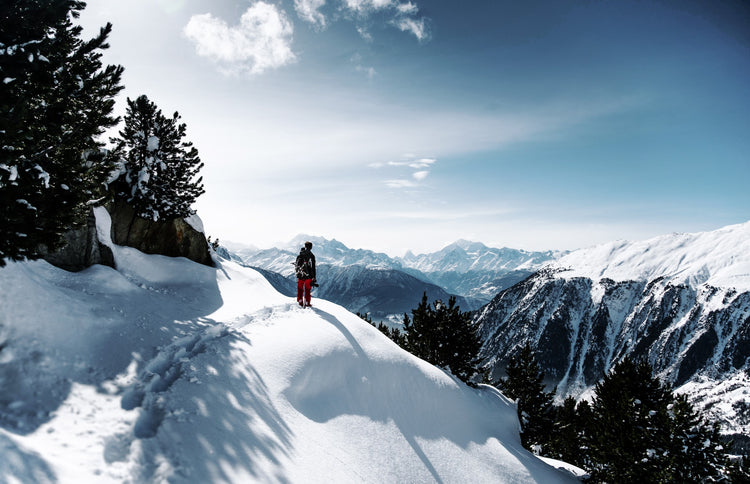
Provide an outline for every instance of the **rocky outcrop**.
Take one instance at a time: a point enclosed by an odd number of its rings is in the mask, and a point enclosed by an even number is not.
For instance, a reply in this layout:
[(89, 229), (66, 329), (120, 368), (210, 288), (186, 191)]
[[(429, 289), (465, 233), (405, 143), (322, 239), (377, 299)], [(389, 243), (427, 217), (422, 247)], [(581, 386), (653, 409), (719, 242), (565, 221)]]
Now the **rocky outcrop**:
[(119, 245), (132, 247), (149, 254), (156, 254), (174, 257), (184, 257), (204, 265), (213, 266), (206, 237), (201, 231), (197, 230), (183, 218), (164, 221), (153, 221), (138, 217), (133, 209), (125, 203), (114, 203), (106, 208), (112, 220), (110, 234), (98, 234), (96, 217), (93, 210), (89, 212), (85, 226), (79, 229), (69, 231), (65, 235), (66, 245), (61, 249), (44, 257), (49, 263), (69, 271), (79, 271), (96, 264), (100, 264), (115, 267), (114, 255), (110, 247), (112, 243)]
[(110, 247), (99, 236), (96, 225), (96, 220), (92, 209), (87, 216), (86, 224), (82, 228), (69, 231), (64, 235), (66, 244), (56, 252), (47, 255), (43, 258), (51, 264), (66, 270), (76, 272), (96, 264), (105, 265), (111, 267), (115, 267), (114, 255)]
[(152, 221), (138, 216), (132, 207), (123, 202), (116, 202), (109, 209), (112, 221), (111, 235), (113, 243), (135, 248), (147, 254), (157, 254), (174, 257), (185, 257), (196, 262), (206, 265), (213, 266), (208, 244), (205, 235), (196, 229), (184, 219), (180, 218), (166, 221)]

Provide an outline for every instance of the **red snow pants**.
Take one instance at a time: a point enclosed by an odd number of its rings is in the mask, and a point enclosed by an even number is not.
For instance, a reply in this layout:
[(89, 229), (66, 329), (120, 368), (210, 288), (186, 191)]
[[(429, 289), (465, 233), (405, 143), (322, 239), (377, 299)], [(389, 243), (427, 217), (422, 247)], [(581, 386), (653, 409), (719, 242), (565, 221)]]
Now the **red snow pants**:
[(298, 279), (297, 288), (297, 301), (300, 306), (311, 306), (311, 289), (312, 279)]

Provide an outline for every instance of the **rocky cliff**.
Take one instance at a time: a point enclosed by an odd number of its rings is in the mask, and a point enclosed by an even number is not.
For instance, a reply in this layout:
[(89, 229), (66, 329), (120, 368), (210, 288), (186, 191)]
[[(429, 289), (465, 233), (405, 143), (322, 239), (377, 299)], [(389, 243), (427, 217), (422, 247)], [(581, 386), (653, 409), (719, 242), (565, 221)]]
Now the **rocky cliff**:
[[(701, 234), (675, 234), (637, 243), (615, 243), (574, 253), (561, 259), (520, 283), (498, 294), (476, 317), (484, 344), (481, 355), (495, 376), (503, 376), (507, 362), (527, 340), (538, 349), (538, 356), (551, 385), (558, 385), (558, 395), (582, 396), (626, 355), (648, 360), (660, 377), (687, 393), (736, 432), (750, 434), (750, 407), (745, 403), (750, 397), (750, 272), (750, 227), (750, 223)], [(730, 380), (735, 382), (731, 390), (722, 384)]]
[(64, 235), (68, 244), (57, 252), (44, 257), (49, 262), (66, 270), (78, 271), (95, 264), (102, 264), (114, 267), (115, 262), (111, 250), (107, 245), (109, 240), (118, 245), (133, 247), (147, 254), (156, 254), (174, 257), (184, 257), (205, 265), (213, 265), (207, 242), (199, 219), (194, 216), (187, 219), (181, 218), (163, 221), (153, 221), (138, 217), (130, 206), (122, 202), (116, 202), (106, 207), (111, 219), (111, 230), (109, 234), (99, 234), (93, 209), (89, 214), (86, 225), (80, 229), (70, 231)]

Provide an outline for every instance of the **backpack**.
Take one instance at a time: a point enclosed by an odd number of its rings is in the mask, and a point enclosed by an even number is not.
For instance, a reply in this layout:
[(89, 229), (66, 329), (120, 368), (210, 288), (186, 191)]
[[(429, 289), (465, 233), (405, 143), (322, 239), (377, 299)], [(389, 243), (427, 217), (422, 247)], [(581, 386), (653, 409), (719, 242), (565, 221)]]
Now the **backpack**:
[(298, 279), (310, 279), (313, 277), (312, 272), (312, 268), (311, 255), (310, 251), (302, 251), (297, 257), (295, 264), (295, 269), (296, 275)]

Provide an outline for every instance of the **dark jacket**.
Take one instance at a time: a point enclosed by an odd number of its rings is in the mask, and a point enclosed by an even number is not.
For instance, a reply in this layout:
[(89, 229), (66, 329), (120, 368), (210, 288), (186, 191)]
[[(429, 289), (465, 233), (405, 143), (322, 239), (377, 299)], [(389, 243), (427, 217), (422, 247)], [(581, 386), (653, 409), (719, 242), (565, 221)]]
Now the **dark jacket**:
[(296, 257), (295, 266), (296, 274), (298, 279), (316, 279), (316, 263), (314, 254), (309, 250), (303, 247), (300, 251), (300, 254)]

